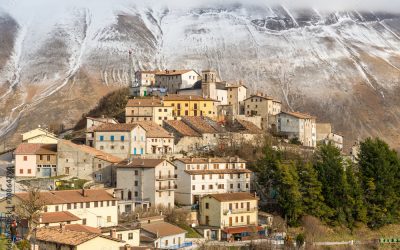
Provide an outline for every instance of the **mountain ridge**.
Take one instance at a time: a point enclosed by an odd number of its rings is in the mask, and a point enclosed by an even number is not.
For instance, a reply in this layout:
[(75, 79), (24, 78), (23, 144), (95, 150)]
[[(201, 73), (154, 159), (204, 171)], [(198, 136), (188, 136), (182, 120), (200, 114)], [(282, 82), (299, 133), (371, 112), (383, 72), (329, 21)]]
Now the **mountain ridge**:
[[(400, 148), (400, 109), (399, 104), (400, 82), (400, 14), (348, 11), (324, 13), (314, 9), (293, 10), (282, 6), (267, 8), (258, 6), (236, 5), (198, 8), (165, 8), (142, 6), (124, 3), (105, 10), (89, 5), (82, 7), (59, 7), (48, 19), (35, 16), (17, 18), (11, 6), (0, 12), (0, 31), (6, 31), (0, 49), (0, 136), (13, 142), (17, 134), (38, 124), (64, 120), (67, 126), (72, 126), (80, 117), (80, 113), (86, 112), (95, 105), (100, 96), (116, 88), (128, 85), (131, 66), (135, 70), (141, 69), (190, 68), (197, 70), (214, 67), (225, 81), (243, 81), (254, 91), (260, 90), (281, 98), (287, 109), (299, 110), (317, 115), (320, 121), (333, 123), (336, 131), (343, 133), (348, 147), (355, 139), (367, 136), (381, 136), (395, 147)], [(132, 66), (128, 58), (128, 50), (133, 51), (134, 58)], [(83, 85), (92, 90), (86, 92)], [(46, 109), (46, 103), (54, 104)], [(53, 103), (56, 96), (60, 102)], [(69, 105), (66, 111), (63, 102)], [(79, 92), (88, 94), (83, 97)], [(42, 116), (42, 112), (51, 114)]]

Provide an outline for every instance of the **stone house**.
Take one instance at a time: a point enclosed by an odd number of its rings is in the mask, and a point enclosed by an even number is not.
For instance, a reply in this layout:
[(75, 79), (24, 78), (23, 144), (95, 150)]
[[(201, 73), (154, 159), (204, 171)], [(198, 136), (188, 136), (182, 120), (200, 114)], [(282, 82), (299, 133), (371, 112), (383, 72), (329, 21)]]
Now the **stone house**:
[(268, 129), (273, 124), (275, 124), (275, 116), (281, 112), (281, 102), (271, 97), (269, 97), (263, 94), (255, 94), (257, 95), (252, 95), (243, 101), (244, 105), (244, 114), (248, 116), (261, 116), (262, 124), (262, 129)]
[(166, 88), (168, 93), (172, 93), (173, 94), (177, 93), (177, 90), (184, 88), (188, 88), (192, 86), (198, 81), (200, 76), (197, 72), (193, 70), (188, 69), (186, 70), (168, 70), (160, 71), (155, 74), (155, 85), (159, 87)]
[(321, 142), (326, 144), (330, 142), (332, 142), (335, 146), (341, 150), (343, 149), (343, 136), (332, 132), (332, 127), (330, 123), (318, 123), (316, 124), (317, 142)]
[(86, 134), (85, 132), (86, 139), (85, 141), (86, 145), (93, 147), (94, 131), (94, 129), (98, 126), (105, 124), (112, 123), (110, 124), (115, 124), (119, 123), (116, 119), (112, 118), (108, 118), (103, 116), (101, 117), (86, 117)]
[(297, 138), (303, 146), (312, 147), (316, 147), (316, 117), (306, 114), (298, 112), (282, 112), (278, 114), (278, 125), (277, 129), (279, 133), (285, 136), (289, 139)]
[(169, 106), (165, 106), (162, 100), (153, 96), (149, 98), (139, 98), (129, 99), (127, 105), (125, 109), (125, 113), (126, 123), (133, 123), (139, 121), (152, 121), (159, 125), (162, 125), (164, 120), (170, 120), (175, 118), (172, 115), (173, 108)]
[(132, 158), (118, 164), (116, 172), (117, 186), (116, 191), (119, 198), (119, 209), (120, 213), (128, 213), (134, 211), (136, 207), (148, 208), (154, 206), (162, 205), (170, 208), (174, 208), (174, 194), (176, 187), (175, 182), (176, 178), (175, 171), (175, 166), (170, 162), (164, 159), (146, 159)]
[(58, 146), (58, 174), (63, 174), (82, 179), (91, 180), (105, 184), (109, 186), (113, 186), (115, 175), (115, 170), (113, 166), (117, 163), (123, 160), (123, 159), (86, 145), (79, 145), (66, 140), (60, 140)]

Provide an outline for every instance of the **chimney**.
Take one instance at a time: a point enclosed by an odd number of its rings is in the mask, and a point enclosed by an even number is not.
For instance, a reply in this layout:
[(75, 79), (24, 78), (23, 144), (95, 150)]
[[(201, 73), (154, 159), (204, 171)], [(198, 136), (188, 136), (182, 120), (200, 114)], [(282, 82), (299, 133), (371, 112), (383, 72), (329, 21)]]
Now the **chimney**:
[(114, 191), (112, 194), (113, 198), (116, 198), (116, 195)]
[(124, 247), (125, 250), (131, 250), (131, 246), (128, 244), (127, 243)]
[(192, 96), (189, 96), (189, 100), (193, 99), (192, 98)]
[(39, 224), (43, 223), (42, 222), (42, 214), (40, 214), (39, 217)]
[(60, 223), (60, 231), (63, 232), (65, 231), (65, 223)]
[(82, 190), (82, 195), (83, 197), (87, 197), (88, 196), (87, 192), (83, 187)]
[(110, 237), (115, 239), (116, 238), (117, 238), (116, 234), (116, 230), (117, 229), (113, 228), (111, 229), (110, 230)]

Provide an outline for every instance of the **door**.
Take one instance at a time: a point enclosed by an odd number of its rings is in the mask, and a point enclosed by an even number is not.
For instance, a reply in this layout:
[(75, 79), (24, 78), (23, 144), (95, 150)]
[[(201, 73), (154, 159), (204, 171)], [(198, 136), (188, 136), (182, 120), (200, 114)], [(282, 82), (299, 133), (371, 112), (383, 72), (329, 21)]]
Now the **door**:
[(42, 176), (45, 177), (50, 177), (51, 175), (51, 168), (42, 168)]
[(137, 153), (136, 148), (134, 148), (134, 155), (138, 154)]
[(144, 96), (147, 96), (147, 92), (148, 91), (144, 90)]

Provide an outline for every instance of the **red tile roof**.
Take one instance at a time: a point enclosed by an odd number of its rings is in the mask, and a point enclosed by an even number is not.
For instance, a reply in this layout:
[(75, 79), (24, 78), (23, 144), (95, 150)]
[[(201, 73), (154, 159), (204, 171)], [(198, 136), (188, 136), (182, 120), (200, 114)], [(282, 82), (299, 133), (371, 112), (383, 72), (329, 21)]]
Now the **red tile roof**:
[(316, 117), (314, 116), (312, 116), (308, 114), (298, 112), (294, 112), (282, 111), (281, 113), (287, 114), (291, 116), (293, 116), (300, 119), (316, 119)]
[(245, 192), (239, 192), (235, 193), (228, 193), (212, 194), (206, 195), (213, 198), (221, 202), (231, 201), (250, 200), (257, 200), (259, 199), (252, 194)]
[(45, 242), (49, 242), (72, 246), (77, 246), (82, 244), (88, 241), (99, 237), (119, 242), (124, 242), (117, 239), (114, 239), (110, 237), (96, 233), (82, 231), (70, 230), (66, 228), (63, 230), (60, 229), (60, 227), (43, 227), (37, 229), (36, 234), (36, 240)]
[(131, 124), (135, 124), (141, 126), (145, 131), (146, 129), (146, 137), (149, 138), (173, 138), (173, 136), (167, 131), (159, 125), (152, 121), (136, 121)]
[(117, 165), (118, 168), (154, 168), (160, 164), (164, 161), (166, 160), (162, 159), (144, 159), (134, 158), (136, 159), (132, 159), (129, 161), (126, 160), (122, 162)]
[(139, 98), (129, 99), (127, 104), (126, 107), (158, 107), (163, 106), (161, 99), (152, 97), (148, 97), (150, 98)]
[(244, 133), (257, 134), (262, 134), (263, 132), (263, 130), (258, 127), (253, 123), (249, 121), (237, 119), (236, 121), (245, 129)]
[(62, 211), (60, 212), (50, 212), (42, 213), (41, 215), (41, 219), (42, 217), (40, 224), (52, 223), (65, 222), (76, 221), (80, 220), (80, 218), (67, 211)]
[(228, 157), (224, 158), (221, 157), (217, 158), (177, 158), (176, 161), (180, 161), (187, 164), (206, 163), (246, 163), (246, 161), (245, 160), (238, 157)]
[(122, 161), (123, 159), (120, 158), (102, 151), (91, 147), (86, 145), (84, 145), (76, 144), (70, 141), (66, 140), (60, 140), (59, 143), (63, 143), (78, 150), (89, 154), (92, 155), (97, 158), (111, 163), (117, 163)]
[(116, 132), (114, 131), (121, 132), (129, 132), (133, 130), (137, 125), (135, 124), (130, 124), (124, 123), (114, 124), (106, 123), (108, 124), (103, 124), (98, 126), (93, 130), (96, 132)]
[(213, 134), (222, 132), (223, 128), (210, 118), (209, 117), (197, 116), (187, 116), (182, 118), (182, 121), (199, 133), (203, 134), (204, 133), (208, 133)]
[(201, 135), (194, 130), (182, 121), (180, 120), (171, 120), (167, 121), (164, 121), (165, 124), (173, 129), (179, 134), (182, 136), (199, 137), (201, 137)]
[(93, 233), (97, 234), (101, 234), (102, 232), (102, 230), (98, 228), (88, 226), (79, 224), (67, 224), (69, 225), (65, 225), (65, 228), (69, 230), (83, 232)]
[(169, 94), (163, 97), (164, 102), (165, 101), (207, 101), (220, 102), (220, 101), (209, 98), (201, 97), (203, 96), (193, 95), (183, 95), (173, 94)]
[(187, 231), (179, 227), (169, 223), (165, 222), (152, 222), (154, 223), (145, 224), (141, 224), (141, 228), (144, 230), (160, 237), (170, 236), (180, 234), (188, 232)]
[(210, 174), (236, 174), (247, 173), (251, 173), (253, 172), (247, 169), (220, 169), (216, 170), (210, 169), (212, 170), (183, 170), (187, 173), (191, 175), (195, 175)]
[(241, 227), (233, 227), (225, 228), (221, 231), (223, 231), (228, 234), (237, 234), (245, 232), (253, 233), (257, 233), (259, 231), (264, 230), (264, 228), (260, 226), (245, 226)]
[[(85, 202), (104, 201), (112, 201), (117, 199), (113, 197), (110, 193), (103, 189), (84, 189), (85, 196), (82, 195), (82, 190), (73, 190), (51, 191), (46, 191), (40, 192), (40, 196), (47, 206), (48, 205), (64, 204), (71, 203)], [(29, 199), (29, 193), (25, 192), (20, 193), (16, 193), (15, 196), (21, 199)]]
[(31, 155), (38, 154), (57, 154), (57, 145), (55, 144), (50, 144), (32, 143), (23, 143), (19, 144), (15, 151), (15, 154), (33, 154)]

